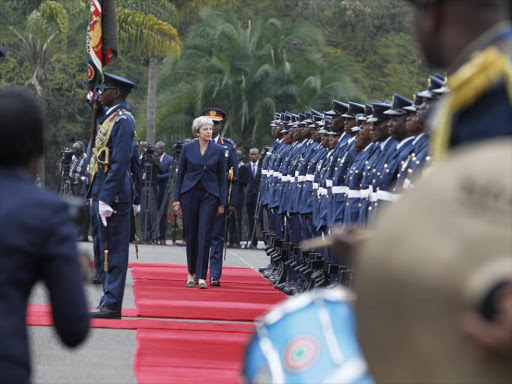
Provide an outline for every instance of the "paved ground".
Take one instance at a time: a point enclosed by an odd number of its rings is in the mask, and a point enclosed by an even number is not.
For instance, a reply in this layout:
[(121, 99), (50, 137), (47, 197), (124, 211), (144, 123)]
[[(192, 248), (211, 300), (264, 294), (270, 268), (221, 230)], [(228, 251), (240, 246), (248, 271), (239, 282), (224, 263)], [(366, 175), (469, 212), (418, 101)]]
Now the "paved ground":
[[(40, 383), (136, 383), (133, 371), (133, 360), (137, 346), (135, 330), (92, 329), (86, 342), (78, 348), (69, 349), (61, 344), (53, 328), (49, 327), (29, 327), (29, 334), (32, 357), (32, 382)], [(185, 247), (170, 246), (144, 245), (139, 246), (139, 260), (136, 259), (134, 246), (130, 245), (130, 262), (159, 263), (186, 264)], [(262, 250), (229, 249), (224, 266), (244, 267), (256, 269), (268, 263), (268, 258)], [(90, 306), (96, 306), (102, 294), (101, 286), (86, 284), (86, 291)], [(128, 272), (123, 308), (134, 308), (134, 303), (132, 290), (133, 280)], [(40, 285), (33, 290), (30, 302), (34, 304), (47, 304), (47, 295), (44, 286)], [(80, 243), (80, 247), (92, 253), (92, 243)]]

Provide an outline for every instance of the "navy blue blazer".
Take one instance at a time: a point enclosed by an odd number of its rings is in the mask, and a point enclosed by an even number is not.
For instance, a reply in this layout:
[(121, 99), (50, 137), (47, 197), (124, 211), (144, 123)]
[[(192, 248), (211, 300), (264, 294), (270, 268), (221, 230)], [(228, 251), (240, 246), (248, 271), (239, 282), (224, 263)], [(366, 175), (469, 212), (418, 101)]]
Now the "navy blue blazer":
[(56, 195), (48, 190), (38, 188), (25, 174), (20, 171), (0, 167), (0, 345), (0, 381), (7, 383), (22, 383), (30, 381), (30, 369), (29, 350), (25, 324), (27, 302), (33, 286), (39, 281), (43, 281), (48, 289), (55, 327), (62, 341), (69, 346), (76, 346), (86, 338), (89, 326), (89, 315), (83, 285), (83, 280), (75, 240), (75, 232), (68, 211), (67, 205)]
[(199, 142), (200, 141), (196, 140), (183, 146), (180, 157), (174, 193), (174, 201), (179, 201), (182, 194), (191, 189), (200, 181), (209, 193), (219, 198), (220, 205), (226, 205), (226, 188), (225, 151), (223, 147), (211, 141), (203, 156), (201, 156)]
[(165, 188), (169, 180), (169, 178), (173, 176), (171, 168), (172, 167), (174, 166), (174, 158), (166, 154), (164, 154), (163, 159), (160, 163), (162, 169), (163, 169), (164, 173), (160, 174), (157, 175), (157, 180), (158, 178), (159, 185)]
[(253, 175), (252, 168), (252, 163), (250, 160), (248, 163), (244, 164), (243, 169), (246, 184), (245, 189), (245, 204), (256, 204), (257, 197), (260, 185), (261, 175), (261, 162), (257, 162), (257, 171), (256, 176)]
[[(135, 123), (133, 119), (126, 115), (117, 117), (113, 127), (107, 144), (110, 154), (110, 170), (105, 177), (102, 166), (94, 177), (91, 194), (94, 200), (102, 201), (112, 206), (114, 202), (125, 203), (133, 203), (133, 196), (132, 185), (130, 175), (130, 168), (132, 152), (132, 142), (134, 137), (135, 127)], [(131, 110), (127, 102), (123, 102), (113, 109), (108, 115), (106, 114), (99, 119), (98, 123), (101, 124), (112, 114), (121, 109)]]

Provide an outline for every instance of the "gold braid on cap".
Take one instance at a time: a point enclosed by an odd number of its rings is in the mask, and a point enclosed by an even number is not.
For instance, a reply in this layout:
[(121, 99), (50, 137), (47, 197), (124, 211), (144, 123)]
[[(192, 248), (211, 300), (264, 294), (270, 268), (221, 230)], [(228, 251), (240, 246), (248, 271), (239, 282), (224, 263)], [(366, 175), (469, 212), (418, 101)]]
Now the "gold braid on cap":
[(448, 153), (452, 129), (452, 122), (454, 114), (468, 107), (477, 101), (481, 96), (489, 91), (499, 82), (503, 80), (506, 86), (510, 102), (512, 106), (512, 63), (507, 56), (494, 47), (490, 47), (474, 55), (472, 59), (452, 75), (448, 79), (448, 86), (451, 90), (451, 93), (445, 96), (445, 100), (441, 104), (438, 111), (435, 116), (433, 125), (435, 129), (432, 133), (432, 155), (436, 164), (444, 159)]

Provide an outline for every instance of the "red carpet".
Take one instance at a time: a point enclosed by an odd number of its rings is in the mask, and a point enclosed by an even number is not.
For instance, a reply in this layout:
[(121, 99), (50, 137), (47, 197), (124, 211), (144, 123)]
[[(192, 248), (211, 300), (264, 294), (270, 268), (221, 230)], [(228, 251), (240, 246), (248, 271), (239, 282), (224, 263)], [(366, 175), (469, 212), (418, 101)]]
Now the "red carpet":
[(186, 273), (186, 266), (176, 265), (159, 266), (139, 264), (132, 264), (131, 272), (134, 279), (133, 289), (135, 302), (138, 312), (138, 316), (147, 317), (237, 321), (252, 321), (270, 309), (277, 303), (283, 300), (286, 296), (277, 290), (256, 272), (250, 269), (240, 268), (223, 268), (222, 287), (210, 287), (206, 290), (185, 288)]
[[(239, 324), (220, 323), (210, 322), (192, 322), (144, 319), (138, 319), (95, 319), (91, 320), (91, 328), (122, 329), (148, 329), (171, 330), (186, 330), (193, 331), (197, 329), (199, 323), (201, 330), (216, 332), (234, 332), (251, 333), (254, 329), (253, 323)], [(51, 307), (48, 305), (39, 305), (29, 304), (27, 310), (27, 315), (26, 324), (30, 326), (54, 326), (51, 314)], [(131, 317), (135, 316), (135, 309), (124, 309), (122, 313), (126, 317)]]
[[(242, 321), (252, 321), (287, 297), (278, 291), (255, 271), (245, 268), (223, 268), (222, 285), (204, 290), (184, 288), (187, 271), (184, 265), (129, 263), (134, 281), (133, 292), (136, 309), (123, 309), (122, 314), (124, 318), (120, 320), (94, 319), (90, 323), (92, 328), (137, 329), (137, 348), (134, 364), (135, 375), (140, 383), (241, 383), (241, 366), (245, 347), (255, 327), (252, 323), (224, 323), (146, 319), (139, 319), (135, 317), (148, 317), (174, 319)], [(53, 326), (50, 306), (42, 305), (29, 305), (27, 311), (27, 325)]]
[(174, 331), (141, 329), (137, 333), (138, 348), (134, 365), (135, 373), (139, 383), (232, 383), (243, 382), (240, 378), (241, 364), (245, 346), (251, 335), (237, 329), (241, 324), (228, 324), (225, 332), (212, 332), (204, 329), (192, 331)]

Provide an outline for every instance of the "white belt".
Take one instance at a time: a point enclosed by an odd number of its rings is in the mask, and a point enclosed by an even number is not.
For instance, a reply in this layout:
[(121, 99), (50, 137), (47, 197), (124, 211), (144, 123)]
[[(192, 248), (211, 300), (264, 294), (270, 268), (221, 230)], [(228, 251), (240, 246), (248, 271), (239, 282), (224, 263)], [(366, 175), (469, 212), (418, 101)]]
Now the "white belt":
[(377, 200), (380, 200), (392, 202), (393, 200), (393, 195), (391, 192), (385, 191), (378, 191), (377, 194)]
[(366, 199), (370, 196), (371, 191), (368, 187), (368, 189), (362, 190), (361, 193), (361, 198)]
[(298, 180), (299, 182), (303, 182), (306, 181), (306, 177), (304, 176), (298, 176)]
[(347, 194), (348, 198), (361, 198), (361, 191), (359, 190), (348, 190)]
[(295, 171), (295, 177), (298, 177), (299, 175), (299, 171)]
[(263, 169), (261, 171), (262, 176), (263, 175), (267, 175), (268, 173), (268, 171)]
[(377, 193), (375, 192), (371, 193), (370, 194), (370, 201), (372, 202), (376, 202), (377, 200)]
[(314, 190), (318, 190), (319, 188), (319, 184), (317, 183), (313, 183), (313, 188)]
[(331, 180), (326, 180), (326, 186), (328, 187), (332, 187), (333, 185), (333, 181)]
[(393, 202), (396, 203), (400, 201), (403, 197), (403, 195), (401, 194), (397, 194), (393, 195)]
[[(291, 183), (296, 183), (297, 182), (297, 178), (295, 177), (291, 177)], [(290, 176), (289, 177), (290, 179)]]
[(346, 193), (348, 189), (347, 188), (346, 186), (333, 186), (332, 189), (332, 193), (333, 195)]
[(321, 195), (323, 196), (327, 196), (327, 189), (325, 188), (320, 188), (319, 190)]
[(335, 195), (339, 195), (341, 193), (347, 193), (347, 187), (338, 185), (339, 186), (332, 187), (332, 194)]
[(273, 176), (274, 172), (274, 170), (269, 170), (268, 172), (269, 176)]
[(314, 181), (314, 174), (308, 174), (305, 176), (305, 180), (308, 181)]

